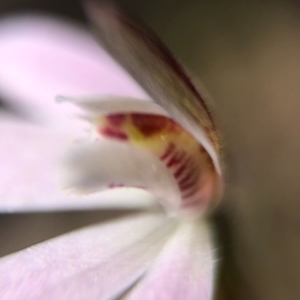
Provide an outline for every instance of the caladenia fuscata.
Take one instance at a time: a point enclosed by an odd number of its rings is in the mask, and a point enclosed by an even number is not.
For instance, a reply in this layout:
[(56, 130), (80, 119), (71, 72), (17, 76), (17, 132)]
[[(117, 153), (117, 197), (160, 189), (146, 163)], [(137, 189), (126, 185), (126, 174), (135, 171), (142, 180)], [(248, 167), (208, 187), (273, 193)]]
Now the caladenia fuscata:
[(63, 188), (75, 195), (98, 194), (101, 190), (122, 188), (122, 193), (131, 193), (129, 187), (148, 190), (161, 205), (163, 209), (154, 204), (152, 208), (132, 216), (72, 233), (0, 259), (0, 289), (7, 299), (41, 299), (114, 299), (120, 295), (127, 299), (213, 299), (217, 255), (209, 217), (210, 213), (222, 196), (223, 184), (220, 137), (211, 114), (202, 97), (182, 68), (165, 47), (147, 30), (135, 23), (116, 8), (93, 1), (86, 1), (86, 9), (102, 46), (127, 70), (149, 95), (153, 101), (143, 101), (132, 97), (108, 95), (98, 95), (78, 97), (57, 96), (58, 106), (63, 107), (73, 103), (79, 109), (80, 119), (88, 123), (91, 129), (86, 133), (77, 132), (77, 136), (81, 138), (70, 146), (61, 159), (61, 173)]

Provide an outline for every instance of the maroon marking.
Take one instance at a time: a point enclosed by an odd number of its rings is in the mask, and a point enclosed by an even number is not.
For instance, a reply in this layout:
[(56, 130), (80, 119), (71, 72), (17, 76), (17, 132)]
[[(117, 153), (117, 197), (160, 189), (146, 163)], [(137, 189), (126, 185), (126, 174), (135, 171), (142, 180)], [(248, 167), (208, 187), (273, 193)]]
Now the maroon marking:
[(181, 186), (189, 182), (193, 177), (194, 173), (190, 171), (178, 182), (179, 187), (180, 186)]
[(178, 152), (173, 155), (169, 161), (166, 166), (169, 168), (172, 168), (170, 167), (175, 166), (182, 162), (183, 159), (185, 154), (184, 152)]
[(174, 151), (175, 147), (175, 145), (173, 143), (169, 143), (165, 151), (160, 157), (161, 160), (164, 160), (170, 156), (170, 154)]
[(131, 116), (133, 124), (139, 129), (141, 133), (148, 137), (152, 136), (152, 135), (157, 133), (163, 129), (161, 128), (164, 128), (168, 122), (171, 122), (171, 120), (163, 116), (152, 115), (133, 113)]
[(186, 169), (187, 169), (188, 165), (186, 160), (185, 162), (183, 162), (181, 166), (178, 168), (174, 174), (175, 179), (178, 180)]
[(188, 182), (183, 185), (179, 186), (181, 191), (183, 192), (188, 190), (197, 184), (198, 180), (197, 176), (196, 178), (194, 178), (189, 182)]
[(185, 199), (188, 198), (192, 196), (198, 191), (199, 187), (196, 185), (195, 187), (190, 190), (190, 191), (185, 194), (184, 193), (182, 197)]
[(192, 161), (190, 157), (187, 157), (186, 160), (183, 161), (181, 165), (182, 166), (179, 166), (174, 174), (175, 179), (178, 180), (179, 180), (179, 179), (186, 170), (187, 170), (187, 173), (190, 173), (189, 168), (191, 164), (191, 160)]
[(198, 175), (198, 174), (196, 166), (191, 166), (191, 161), (190, 161), (186, 164), (189, 166), (189, 170), (188, 171), (185, 175), (184, 177), (179, 180), (179, 185), (184, 184), (188, 181), (195, 175), (199, 176)]
[(125, 141), (126, 140), (128, 140), (128, 136), (124, 133), (110, 128), (104, 128), (99, 130), (100, 134), (101, 134), (107, 137), (112, 138), (113, 138)]
[(117, 126), (117, 127), (122, 125), (122, 122), (123, 124), (126, 118), (126, 115), (124, 114), (110, 114), (112, 115), (107, 115), (106, 118), (111, 125), (116, 126)]
[(181, 180), (178, 184), (180, 189), (183, 190), (189, 189), (192, 186), (197, 183), (199, 177), (196, 171), (196, 169), (193, 170), (187, 173), (187, 177), (186, 175), (183, 180)]

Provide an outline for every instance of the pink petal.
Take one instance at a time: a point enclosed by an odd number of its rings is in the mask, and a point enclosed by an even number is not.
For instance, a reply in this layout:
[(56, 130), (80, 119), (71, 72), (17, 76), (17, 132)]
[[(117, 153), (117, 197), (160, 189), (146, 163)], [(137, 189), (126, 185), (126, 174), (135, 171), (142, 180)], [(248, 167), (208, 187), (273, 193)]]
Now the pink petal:
[(0, 281), (1, 299), (111, 299), (123, 292), (142, 276), (166, 239), (174, 229), (174, 223), (159, 215), (152, 215), (139, 215), (109, 223), (91, 227), (56, 238), (6, 257), (0, 259)]
[(135, 190), (126, 190), (100, 193), (92, 196), (80, 197), (77, 195), (68, 195), (67, 192), (62, 190), (60, 181), (58, 175), (58, 168), (60, 160), (62, 154), (72, 142), (73, 136), (60, 130), (47, 129), (14, 120), (7, 119), (1, 123), (0, 148), (1, 165), (0, 172), (0, 211), (27, 211), (77, 209), (104, 207), (130, 208), (148, 206), (154, 203), (151, 195)]
[(52, 125), (60, 125), (65, 119), (64, 108), (57, 106), (53, 99), (58, 94), (74, 96), (111, 94), (143, 98), (147, 97), (144, 91), (130, 78), (128, 74), (109, 57), (94, 41), (88, 32), (78, 26), (45, 16), (18, 16), (0, 21), (0, 95), (26, 111), (42, 122), (52, 121)]
[(167, 299), (178, 300), (186, 299), (191, 300), (207, 300), (212, 299), (215, 262), (214, 255), (214, 249), (211, 237), (209, 225), (202, 220), (198, 221), (183, 222), (170, 240), (165, 245), (162, 251), (154, 264), (145, 277), (133, 290), (129, 295), (128, 299), (133, 300), (137, 300), (141, 299), (146, 300), (163, 300)]

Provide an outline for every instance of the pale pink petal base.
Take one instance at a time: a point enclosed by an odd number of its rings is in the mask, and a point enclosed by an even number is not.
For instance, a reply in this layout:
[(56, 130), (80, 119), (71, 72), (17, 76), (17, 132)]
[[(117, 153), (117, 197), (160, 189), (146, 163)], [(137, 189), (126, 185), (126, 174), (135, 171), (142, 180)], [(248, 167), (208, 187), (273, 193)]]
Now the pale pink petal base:
[(5, 300), (30, 299), (90, 299), (111, 299), (123, 292), (144, 274), (167, 238), (174, 230), (177, 223), (158, 214), (152, 215), (139, 215), (109, 223), (80, 230), (29, 248), (12, 255), (0, 259), (0, 283), (1, 299)]
[(62, 184), (59, 177), (59, 168), (60, 160), (62, 155), (74, 140), (71, 134), (56, 130), (43, 128), (14, 120), (13, 119), (3, 118), (1, 123), (0, 146), (1, 165), (0, 172), (0, 212), (30, 211), (78, 209), (107, 208), (135, 208), (148, 207), (154, 203), (153, 197), (146, 193), (135, 189), (124, 189), (117, 191), (108, 191), (90, 196), (79, 196), (75, 194), (69, 194), (62, 189)]
[(165, 245), (153, 266), (139, 284), (127, 295), (126, 299), (135, 300), (163, 300), (167, 299), (178, 300), (186, 299), (191, 300), (208, 300), (212, 299), (215, 262), (215, 255), (209, 225), (203, 220), (182, 222), (179, 228)]

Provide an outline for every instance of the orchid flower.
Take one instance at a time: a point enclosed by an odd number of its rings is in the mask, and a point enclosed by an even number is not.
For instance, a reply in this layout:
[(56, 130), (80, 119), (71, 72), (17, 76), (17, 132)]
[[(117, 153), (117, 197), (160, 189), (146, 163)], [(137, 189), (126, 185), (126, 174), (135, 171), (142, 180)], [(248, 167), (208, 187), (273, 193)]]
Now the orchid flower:
[[(17, 19), (0, 23), (0, 91), (3, 97), (13, 105), (25, 108), (31, 122), (18, 120), (6, 115), (1, 116), (1, 196), (0, 209), (19, 211), (102, 207), (143, 208), (141, 212), (112, 221), (78, 230), (28, 248), (0, 259), (0, 283), (1, 299), (114, 299), (118, 297), (129, 299), (212, 299), (216, 264), (215, 246), (208, 214), (220, 198), (222, 191), (219, 138), (214, 122), (199, 93), (168, 51), (148, 33), (118, 13), (91, 4), (90, 13), (104, 46), (123, 64), (147, 92), (143, 91), (125, 71), (96, 44), (87, 32), (60, 21), (45, 18)], [(57, 97), (57, 103), (51, 98), (57, 95), (63, 95)]]

